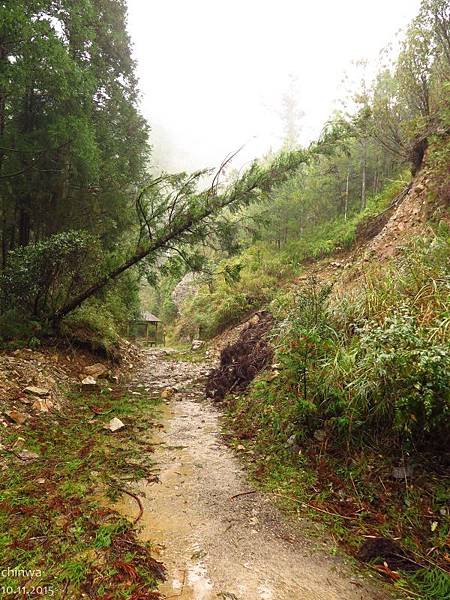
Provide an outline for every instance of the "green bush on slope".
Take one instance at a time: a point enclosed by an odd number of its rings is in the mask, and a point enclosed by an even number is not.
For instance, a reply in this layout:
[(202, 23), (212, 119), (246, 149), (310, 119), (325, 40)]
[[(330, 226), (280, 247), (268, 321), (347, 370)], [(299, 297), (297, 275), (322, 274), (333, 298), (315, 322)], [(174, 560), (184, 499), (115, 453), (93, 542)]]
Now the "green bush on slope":
[[(384, 210), (406, 185), (408, 176), (405, 172), (401, 177), (387, 185), (382, 192), (370, 198), (366, 210), (356, 214), (346, 221), (342, 219), (326, 222), (310, 227), (303, 232), (298, 240), (290, 242), (280, 249), (263, 241), (256, 242), (242, 252), (239, 256), (223, 260), (217, 266), (208, 284), (202, 285), (196, 295), (185, 303), (175, 327), (175, 336), (198, 336), (208, 338), (212, 337), (227, 327), (237, 324), (250, 313), (280, 297), (280, 288), (298, 274), (304, 261), (325, 257), (338, 250), (348, 249), (354, 241), (358, 226), (368, 219)], [(233, 277), (229, 276), (230, 271), (237, 274)]]
[(437, 447), (448, 439), (450, 410), (450, 331), (449, 308), (450, 270), (448, 259), (450, 252), (450, 238), (446, 229), (442, 228), (433, 240), (420, 240), (406, 251), (400, 266), (393, 266), (382, 275), (369, 277), (365, 288), (355, 293), (351, 300), (340, 298), (330, 299), (329, 288), (318, 288), (314, 282), (297, 293), (294, 306), (281, 328), (276, 343), (277, 377), (264, 377), (254, 384), (248, 405), (249, 419), (257, 418), (265, 429), (285, 439), (294, 434), (298, 440), (307, 438), (319, 429), (324, 430), (338, 445), (343, 441), (359, 444), (369, 440), (381, 443), (383, 439), (390, 439), (391, 448), (404, 449)]

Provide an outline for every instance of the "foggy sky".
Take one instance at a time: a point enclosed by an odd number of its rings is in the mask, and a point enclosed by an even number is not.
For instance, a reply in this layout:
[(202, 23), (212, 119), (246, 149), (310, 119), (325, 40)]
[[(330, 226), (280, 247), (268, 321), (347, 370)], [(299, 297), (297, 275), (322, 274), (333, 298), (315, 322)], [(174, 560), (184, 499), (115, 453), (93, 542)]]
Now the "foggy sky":
[(338, 106), (337, 100), (345, 96), (348, 85), (342, 82), (345, 73), (350, 74), (350, 83), (361, 76), (351, 61), (369, 59), (372, 71), (380, 50), (395, 39), (396, 32), (405, 27), (418, 11), (421, 0), (227, 0), (128, 0), (129, 10), (128, 28), (134, 47), (142, 96), (141, 109), (152, 128), (151, 140), (155, 148), (154, 155), (164, 169), (175, 171), (217, 166), (228, 153), (246, 144), (237, 162), (239, 166), (253, 158), (280, 147), (283, 135), (283, 124), (280, 115), (283, 95), (293, 88), (302, 112), (300, 142), (307, 143), (318, 135), (325, 121)]

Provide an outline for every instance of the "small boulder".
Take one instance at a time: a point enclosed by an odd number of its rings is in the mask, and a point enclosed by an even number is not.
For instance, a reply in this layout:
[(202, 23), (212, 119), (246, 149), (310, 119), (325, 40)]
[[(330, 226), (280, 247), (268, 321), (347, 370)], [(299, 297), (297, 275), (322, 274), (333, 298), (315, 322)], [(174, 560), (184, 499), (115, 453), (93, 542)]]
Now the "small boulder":
[(29, 386), (24, 389), (24, 392), (32, 395), (40, 397), (44, 397), (48, 396), (51, 392), (47, 389), (33, 386)]
[(24, 414), (14, 409), (5, 413), (8, 418), (15, 423), (20, 425), (24, 424), (28, 417)]
[(112, 432), (118, 431), (124, 427), (125, 427), (124, 423), (119, 419), (115, 416), (108, 424), (104, 426), (104, 428)]
[(81, 383), (83, 389), (86, 390), (92, 390), (96, 388), (98, 384), (97, 383), (96, 379), (95, 379), (91, 376), (87, 376), (89, 377), (84, 378)]
[(204, 346), (204, 341), (198, 339), (194, 339), (191, 344), (191, 349), (194, 351), (196, 351), (200, 349)]
[(30, 461), (39, 458), (39, 455), (36, 453), (25, 449), (21, 451), (16, 455), (22, 460), (25, 461)]
[(36, 399), (34, 403), (32, 405), (32, 409), (36, 410), (40, 412), (49, 412), (50, 408), (54, 405), (48, 400), (44, 399)]
[(101, 363), (95, 363), (95, 364), (88, 366), (87, 365), (84, 369), (84, 373), (89, 376), (91, 376), (97, 379), (100, 378), (105, 377), (108, 373), (108, 367), (104, 365)]

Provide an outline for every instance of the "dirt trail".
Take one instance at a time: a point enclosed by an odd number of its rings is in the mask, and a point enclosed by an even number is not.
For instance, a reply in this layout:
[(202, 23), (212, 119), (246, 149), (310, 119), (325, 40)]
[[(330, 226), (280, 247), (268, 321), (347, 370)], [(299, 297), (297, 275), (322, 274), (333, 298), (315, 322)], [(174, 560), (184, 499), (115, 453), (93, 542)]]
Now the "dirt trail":
[[(175, 386), (178, 392), (162, 406), (158, 433), (152, 437), (156, 445), (155, 459), (160, 469), (160, 484), (137, 483), (135, 488), (142, 497), (144, 513), (140, 523), (140, 537), (155, 543), (160, 550), (157, 557), (167, 565), (168, 580), (161, 589), (168, 599), (177, 598), (183, 600), (207, 600), (220, 598), (228, 600), (383, 600), (386, 596), (367, 585), (362, 578), (352, 574), (338, 557), (333, 557), (316, 549), (320, 541), (307, 541), (297, 526), (287, 522), (264, 493), (254, 493), (232, 497), (252, 489), (234, 453), (222, 441), (220, 435), (220, 413), (202, 395), (202, 381), (210, 366), (171, 360), (164, 350), (149, 350), (145, 367), (133, 383), (155, 392), (161, 387)], [(136, 502), (126, 495), (116, 506), (121, 513), (131, 517), (137, 514)]]

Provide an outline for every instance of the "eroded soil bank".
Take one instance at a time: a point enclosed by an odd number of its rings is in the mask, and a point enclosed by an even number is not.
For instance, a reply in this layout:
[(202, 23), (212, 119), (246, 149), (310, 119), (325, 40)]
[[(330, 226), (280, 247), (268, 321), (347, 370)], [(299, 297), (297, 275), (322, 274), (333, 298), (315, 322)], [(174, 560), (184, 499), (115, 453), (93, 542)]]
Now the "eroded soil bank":
[[(340, 557), (332, 556), (321, 548), (323, 541), (306, 537), (307, 523), (289, 521), (274, 507), (272, 498), (253, 489), (233, 451), (223, 442), (220, 432), (220, 412), (205, 399), (203, 392), (204, 379), (211, 365), (175, 360), (168, 350), (149, 350), (143, 367), (133, 382), (136, 389), (143, 388), (155, 395), (168, 386), (176, 388), (162, 405), (155, 435), (151, 434), (155, 449), (154, 458), (160, 469), (160, 484), (136, 483), (133, 490), (141, 497), (144, 511), (138, 524), (140, 539), (154, 543), (155, 557), (163, 561), (168, 569), (168, 581), (160, 588), (167, 598), (179, 598), (183, 600), (208, 600), (216, 598), (247, 600), (381, 600), (388, 597), (350, 569)], [(138, 513), (137, 502), (125, 495), (115, 507), (122, 514), (134, 519)]]

